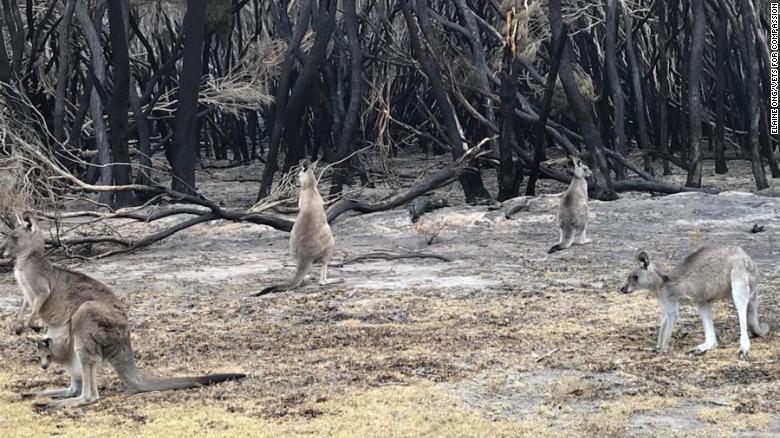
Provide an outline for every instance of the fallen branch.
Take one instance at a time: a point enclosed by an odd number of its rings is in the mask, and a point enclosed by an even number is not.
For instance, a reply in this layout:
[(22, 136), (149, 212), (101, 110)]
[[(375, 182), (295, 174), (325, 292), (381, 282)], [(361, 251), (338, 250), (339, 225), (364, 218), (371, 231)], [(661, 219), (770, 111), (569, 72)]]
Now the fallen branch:
[(373, 252), (349, 259), (340, 263), (328, 265), (330, 266), (338, 268), (365, 260), (370, 260), (377, 259), (391, 261), (389, 260), (412, 259), (436, 259), (445, 262), (452, 262), (452, 259), (448, 257), (431, 253), (420, 253), (398, 254), (394, 254), (383, 252)]
[[(176, 215), (189, 215), (193, 217), (134, 241), (122, 239), (115, 236), (99, 236), (52, 242), (66, 248), (71, 245), (86, 244), (112, 244), (122, 247), (95, 255), (96, 259), (122, 254), (131, 253), (160, 241), (178, 232), (199, 224), (216, 220), (250, 223), (269, 226), (275, 229), (290, 232), (295, 221), (284, 218), (244, 210), (226, 209), (211, 201), (202, 197), (189, 195), (163, 187), (134, 184), (115, 186), (92, 185), (84, 182), (64, 169), (40, 151), (34, 150), (35, 157), (57, 175), (77, 189), (89, 192), (141, 191), (154, 194), (158, 197), (165, 196), (174, 201), (195, 205), (171, 207), (143, 214), (137, 209), (108, 213), (84, 211), (64, 214), (69, 218), (78, 217), (93, 217), (98, 220), (109, 219), (130, 219), (147, 223)], [(459, 176), (468, 171), (472, 162), (482, 158), (487, 154), (482, 148), (491, 139), (485, 139), (467, 152), (457, 162), (451, 163), (411, 188), (382, 202), (373, 204), (343, 199), (335, 203), (327, 212), (328, 221), (332, 222), (343, 213), (354, 210), (363, 213), (387, 210), (397, 207), (429, 191), (449, 184), (457, 180)], [(64, 216), (48, 215), (52, 219), (56, 220)]]
[(455, 181), (464, 173), (470, 170), (470, 163), (483, 157), (487, 153), (481, 149), (495, 137), (482, 139), (483, 140), (464, 154), (459, 160), (446, 166), (405, 191), (395, 195), (383, 201), (375, 203), (368, 203), (356, 200), (344, 199), (336, 202), (327, 212), (327, 218), (329, 223), (345, 212), (354, 211), (365, 214), (389, 210), (400, 206), (428, 192), (449, 184)]

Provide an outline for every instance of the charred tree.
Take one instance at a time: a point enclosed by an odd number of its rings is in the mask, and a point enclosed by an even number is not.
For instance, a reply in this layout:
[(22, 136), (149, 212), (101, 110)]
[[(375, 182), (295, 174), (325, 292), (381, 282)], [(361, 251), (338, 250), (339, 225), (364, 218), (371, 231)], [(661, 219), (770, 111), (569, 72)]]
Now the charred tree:
[(172, 189), (192, 196), (196, 193), (195, 186), (195, 164), (197, 141), (197, 129), (198, 95), (200, 87), (202, 66), (202, 49), (205, 32), (205, 0), (187, 0), (187, 8), (183, 22), (182, 29), (184, 40), (182, 67), (179, 84), (178, 98), (178, 107), (176, 112), (173, 151), (172, 158)]
[[(636, 124), (636, 139), (641, 150), (648, 151), (650, 146), (647, 130), (645, 99), (640, 75), (642, 70), (633, 42), (633, 21), (624, 0), (620, 0), (623, 14), (623, 19), (625, 35), (626, 55), (629, 67), (631, 80), (631, 86)], [(652, 174), (652, 168), (649, 155), (645, 154), (644, 160), (645, 170)]]
[(744, 39), (745, 61), (746, 61), (745, 70), (747, 74), (746, 80), (747, 84), (747, 100), (745, 110), (746, 117), (748, 124), (748, 134), (746, 139), (747, 149), (751, 160), (753, 173), (757, 189), (764, 189), (769, 187), (759, 150), (759, 119), (760, 115), (758, 90), (759, 76), (759, 71), (756, 39), (753, 30), (753, 23), (754, 17), (752, 4), (750, 0), (740, 0), (740, 10), (742, 17), (742, 35)]
[(356, 148), (354, 144), (356, 130), (360, 114), (363, 81), (362, 72), (362, 57), (356, 5), (355, 0), (344, 0), (343, 3), (346, 34), (350, 50), (349, 72), (350, 76), (350, 89), (348, 106), (344, 115), (344, 119), (338, 139), (336, 156), (338, 161), (343, 162), (335, 168), (331, 194), (340, 194), (343, 186), (349, 178), (350, 163), (357, 160), (353, 158), (348, 158)]
[[(535, 188), (540, 172), (541, 162), (545, 159), (546, 129), (548, 117), (552, 103), (553, 94), (558, 77), (562, 56), (567, 44), (567, 38), (559, 38), (551, 43), (553, 49), (550, 67), (547, 78), (541, 111), (538, 119), (533, 126), (533, 134), (532, 141), (534, 145), (534, 155), (528, 183), (526, 189), (526, 195), (531, 196), (536, 196)], [(564, 32), (566, 28), (564, 25)]]
[[(625, 124), (625, 101), (618, 69), (617, 56), (617, 42), (619, 13), (618, 8), (618, 0), (607, 0), (606, 5), (606, 21), (605, 54), (605, 66), (606, 74), (613, 106), (613, 116), (614, 148), (620, 154), (625, 155), (627, 149), (626, 145)], [(625, 168), (620, 165), (615, 165), (615, 172), (618, 180), (625, 179), (626, 175)]]
[(716, 37), (716, 55), (715, 68), (721, 72), (721, 74), (716, 74), (714, 90), (715, 98), (715, 131), (713, 140), (715, 156), (715, 172), (718, 174), (724, 174), (728, 172), (727, 164), (725, 156), (725, 143), (724, 108), (726, 89), (726, 75), (722, 73), (728, 68), (727, 64), (728, 60), (728, 19), (725, 11), (721, 10), (718, 13), (718, 25)]
[[(99, 183), (106, 186), (113, 184), (113, 172), (111, 152), (104, 119), (104, 103), (98, 90), (105, 89), (105, 74), (106, 64), (99, 33), (96, 30), (86, 4), (84, 0), (78, 0), (76, 8), (76, 15), (84, 33), (90, 52), (90, 65), (86, 73), (92, 77), (94, 87), (96, 92), (92, 92), (90, 98), (90, 112), (92, 116), (95, 142), (98, 151), (97, 162), (100, 176)], [(113, 194), (109, 192), (101, 192), (98, 200), (105, 205), (111, 205), (113, 201)], [(95, 13), (94, 22), (101, 23), (105, 11), (104, 7), (98, 7)]]
[[(658, 19), (657, 32), (658, 30), (657, 65), (657, 75), (659, 83), (659, 88), (656, 98), (657, 116), (656, 120), (657, 130), (657, 144), (661, 152), (665, 154), (669, 154), (668, 111), (668, 102), (669, 90), (668, 71), (667, 48), (669, 41), (667, 37), (667, 21), (666, 2), (660, 1), (655, 2), (656, 15)], [(663, 172), (665, 176), (671, 174), (671, 168), (668, 160), (663, 159)]]
[[(433, 57), (435, 50), (431, 45), (431, 34), (430, 21), (427, 0), (415, 0), (414, 9), (411, 4), (412, 0), (402, 0), (402, 10), (409, 32), (412, 51), (415, 57), (431, 84), (434, 96), (442, 116), (447, 138), (454, 161), (459, 159), (468, 149), (454, 106), (445, 89), (439, 68)], [(475, 203), (484, 199), (490, 199), (490, 195), (484, 187), (481, 176), (478, 171), (463, 174), (459, 179), (468, 203)]]
[(517, 88), (515, 84), (514, 61), (509, 44), (504, 49), (505, 53), (503, 70), (499, 77), (500, 82), (499, 91), (500, 102), (499, 145), (499, 161), (498, 178), (499, 192), (497, 200), (502, 201), (516, 197), (518, 193), (518, 187), (515, 183), (516, 177), (516, 172), (522, 173), (522, 169), (516, 169), (513, 156), (514, 144), (519, 142), (520, 138), (514, 138), (515, 110), (517, 106)]
[[(113, 0), (108, 2), (108, 20), (110, 28), (110, 42), (112, 53), (112, 71), (113, 89), (109, 111), (109, 119), (111, 131), (110, 141), (114, 165), (114, 181), (116, 185), (126, 185), (131, 183), (131, 167), (127, 136), (128, 116), (128, 106), (130, 82), (130, 68), (128, 42), (126, 30), (128, 7), (128, 0)], [(135, 203), (132, 190), (116, 193), (114, 200), (114, 207), (126, 207)]]
[[(560, 63), (560, 76), (566, 95), (579, 126), (586, 146), (590, 154), (593, 165), (593, 171), (596, 184), (593, 191), (596, 198), (604, 200), (613, 200), (618, 198), (612, 186), (610, 171), (603, 153), (601, 140), (590, 110), (577, 85), (572, 66), (574, 59), (571, 49), (568, 45), (563, 50)], [(549, 0), (549, 14), (553, 40), (557, 42), (559, 38), (570, 38), (564, 33), (561, 0)]]
[(688, 126), (690, 135), (689, 152), (689, 167), (686, 185), (692, 187), (701, 187), (702, 175), (702, 157), (701, 146), (702, 132), (701, 119), (702, 115), (701, 82), (705, 36), (706, 17), (704, 13), (704, 0), (691, 0), (692, 27), (690, 51), (688, 61), (688, 105), (689, 121)]

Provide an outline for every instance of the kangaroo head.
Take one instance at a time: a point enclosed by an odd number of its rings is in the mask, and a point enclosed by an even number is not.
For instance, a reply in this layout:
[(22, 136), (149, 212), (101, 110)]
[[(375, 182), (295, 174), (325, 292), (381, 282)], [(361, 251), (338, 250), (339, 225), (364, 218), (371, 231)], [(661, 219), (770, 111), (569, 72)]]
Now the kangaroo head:
[(578, 157), (572, 157), (573, 172), (575, 177), (580, 178), (584, 178), (584, 179), (588, 178), (592, 176), (592, 172), (588, 166)]
[(46, 338), (44, 339), (40, 339), (36, 341), (37, 353), (39, 359), (40, 365), (43, 369), (47, 369), (53, 361), (53, 353), (51, 347), (51, 338)]
[(44, 250), (44, 239), (43, 234), (35, 220), (30, 213), (25, 213), (22, 218), (21, 223), (9, 233), (3, 245), (2, 252), (4, 258), (16, 258), (25, 257), (34, 254), (38, 254), (42, 255)]
[(314, 165), (308, 162), (304, 162), (299, 173), (298, 178), (299, 185), (303, 188), (311, 188), (316, 186), (317, 182), (317, 178), (314, 171)]
[(650, 261), (649, 257), (645, 251), (640, 251), (635, 258), (639, 266), (632, 270), (629, 274), (624, 285), (619, 289), (622, 293), (627, 294), (639, 290), (650, 290), (659, 287), (663, 282), (664, 277), (657, 272), (654, 265)]

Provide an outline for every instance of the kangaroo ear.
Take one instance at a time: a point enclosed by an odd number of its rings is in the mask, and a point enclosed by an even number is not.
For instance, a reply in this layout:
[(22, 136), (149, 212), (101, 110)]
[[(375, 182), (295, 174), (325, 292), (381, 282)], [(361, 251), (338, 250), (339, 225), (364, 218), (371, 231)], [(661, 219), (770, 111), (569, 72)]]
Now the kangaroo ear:
[(636, 258), (642, 268), (647, 269), (650, 264), (650, 260), (649, 257), (645, 251), (641, 251), (637, 254)]
[(35, 221), (32, 213), (28, 211), (27, 211), (23, 213), (22, 218), (22, 225), (29, 230), (32, 230), (35, 226)]

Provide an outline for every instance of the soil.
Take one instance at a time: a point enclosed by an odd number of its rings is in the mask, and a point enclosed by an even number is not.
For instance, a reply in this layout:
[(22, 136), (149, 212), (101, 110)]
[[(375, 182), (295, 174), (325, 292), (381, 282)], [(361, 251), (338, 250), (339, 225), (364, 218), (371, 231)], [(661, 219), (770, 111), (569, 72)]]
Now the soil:
[[(555, 218), (561, 185), (544, 181), (539, 198), (516, 198), (499, 207), (463, 205), (457, 184), (436, 192), (453, 206), (428, 213), (413, 225), (405, 209), (366, 215), (344, 215), (332, 225), (337, 242), (336, 263), (370, 252), (425, 252), (450, 257), (451, 263), (435, 259), (367, 260), (328, 270), (332, 284), (317, 286), (315, 269), (307, 285), (297, 290), (248, 299), (250, 294), (291, 276), (294, 269), (288, 250), (287, 234), (263, 226), (218, 222), (196, 226), (137, 253), (95, 261), (59, 260), (112, 286), (128, 305), (137, 360), (146, 371), (163, 376), (245, 371), (247, 379), (199, 389), (128, 396), (108, 365), (100, 376), (100, 401), (92, 406), (39, 413), (20, 392), (67, 385), (67, 378), (58, 366), (44, 371), (37, 366), (30, 332), (21, 337), (9, 335), (14, 312), (22, 300), (10, 272), (0, 276), (0, 348), (4, 355), (0, 376), (0, 429), (11, 436), (65, 435), (160, 436), (269, 436), (294, 435), (381, 436), (607, 436), (710, 435), (775, 436), (780, 433), (780, 337), (780, 274), (778, 270), (780, 199), (751, 194), (747, 168), (730, 162), (735, 176), (720, 181), (708, 169), (704, 181), (741, 190), (714, 195), (691, 193), (658, 197), (633, 193), (612, 202), (592, 201), (588, 236), (594, 242), (548, 256), (545, 251), (557, 241)], [(657, 265), (668, 270), (698, 245), (738, 244), (754, 257), (760, 269), (760, 318), (774, 329), (767, 338), (753, 338), (749, 361), (737, 361), (738, 322), (731, 303), (716, 305), (715, 322), (720, 347), (700, 357), (686, 353), (704, 338), (700, 322), (693, 308), (684, 306), (667, 355), (654, 353), (658, 306), (649, 292), (622, 296), (618, 291), (640, 248), (645, 249)], [(230, 206), (250, 206), (256, 185), (221, 181), (243, 175), (257, 175), (255, 167), (202, 171), (200, 178), (203, 193)], [(177, 220), (172, 218), (153, 225), (128, 223), (116, 227), (116, 232), (136, 237)], [(527, 206), (508, 220), (503, 212), (520, 201)], [(387, 187), (361, 192), (361, 197), (382, 197)], [(755, 223), (766, 227), (762, 233), (749, 232)]]

